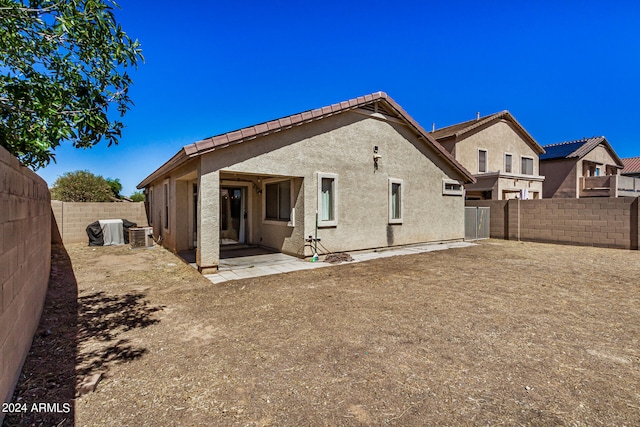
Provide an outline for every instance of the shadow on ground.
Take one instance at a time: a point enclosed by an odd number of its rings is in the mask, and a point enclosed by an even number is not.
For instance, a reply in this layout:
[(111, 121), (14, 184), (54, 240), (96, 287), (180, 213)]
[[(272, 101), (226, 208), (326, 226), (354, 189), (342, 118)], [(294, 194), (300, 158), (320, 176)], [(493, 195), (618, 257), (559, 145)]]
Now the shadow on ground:
[[(62, 245), (52, 245), (51, 271), (45, 303), (38, 327), (14, 392), (12, 402), (22, 404), (25, 411), (6, 415), (3, 426), (45, 425), (63, 426), (74, 425), (74, 404), (76, 380), (75, 361), (77, 351), (78, 287), (69, 255)], [(40, 412), (32, 411), (32, 405), (41, 403), (59, 404), (60, 412)]]
[(78, 341), (82, 343), (91, 342), (87, 349), (80, 349), (77, 358), (77, 376), (84, 376), (99, 372), (106, 373), (111, 364), (134, 360), (141, 357), (147, 352), (146, 348), (132, 345), (128, 339), (120, 337), (122, 333), (139, 328), (144, 328), (159, 322), (152, 315), (162, 308), (150, 306), (145, 299), (145, 293), (136, 292), (123, 295), (109, 295), (103, 292), (96, 292), (79, 298)]
[[(135, 292), (122, 295), (109, 295), (102, 291), (78, 297), (78, 285), (70, 257), (63, 245), (52, 245), (52, 265), (46, 299), (39, 325), (14, 392), (12, 403), (18, 403), (26, 410), (15, 413), (7, 414), (3, 422), (3, 427), (31, 425), (42, 426), (74, 426), (76, 391), (79, 383), (88, 375), (99, 373), (107, 376), (112, 365), (140, 358), (147, 352), (146, 348), (134, 345), (121, 334), (134, 329), (143, 328), (159, 322), (152, 315), (162, 308), (149, 306), (143, 293)], [(47, 408), (38, 410), (41, 406), (34, 405), (49, 404)]]

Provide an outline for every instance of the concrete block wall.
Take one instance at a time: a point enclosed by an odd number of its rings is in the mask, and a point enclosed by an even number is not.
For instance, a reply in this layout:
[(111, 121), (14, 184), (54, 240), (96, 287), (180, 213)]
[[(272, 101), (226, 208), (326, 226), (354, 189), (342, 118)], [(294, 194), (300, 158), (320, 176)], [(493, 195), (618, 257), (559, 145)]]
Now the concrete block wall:
[(86, 203), (64, 202), (54, 200), (50, 202), (54, 220), (61, 239), (63, 244), (76, 243), (88, 243), (88, 238), (86, 232), (86, 228), (89, 224), (98, 220), (111, 219), (126, 219), (135, 223), (139, 226), (146, 226), (148, 225), (144, 202), (126, 203), (128, 202), (116, 203)]
[[(0, 146), (0, 399), (4, 402), (9, 402), (26, 356), (32, 344), (32, 339), (38, 325), (46, 294), (51, 264), (51, 215), (50, 196), (46, 182), (30, 170), (21, 166), (17, 160)], [(0, 424), (4, 416), (0, 412)]]
[(630, 197), (618, 198), (545, 199), (537, 200), (508, 200), (505, 206), (492, 201), (467, 201), (467, 206), (489, 206), (491, 210), (491, 237), (513, 240), (521, 240), (595, 246), (638, 250), (640, 223), (638, 212), (639, 199)]

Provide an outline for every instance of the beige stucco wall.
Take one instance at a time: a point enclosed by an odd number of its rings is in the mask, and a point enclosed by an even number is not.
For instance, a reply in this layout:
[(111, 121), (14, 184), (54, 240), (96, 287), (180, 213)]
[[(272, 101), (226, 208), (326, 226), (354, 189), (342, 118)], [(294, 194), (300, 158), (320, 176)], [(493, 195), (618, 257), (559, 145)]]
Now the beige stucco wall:
[(498, 186), (497, 191), (493, 195), (493, 199), (504, 199), (515, 198), (514, 194), (519, 194), (520, 190), (527, 189), (529, 193), (529, 198), (534, 199), (543, 198), (543, 182), (524, 179), (521, 179), (517, 177), (501, 177), (498, 181)]
[(543, 198), (576, 198), (578, 193), (578, 169), (576, 159), (567, 159), (565, 160), (548, 160), (540, 162), (541, 173), (546, 177), (543, 185)]
[[(193, 216), (192, 205), (192, 185), (198, 182), (199, 159), (194, 159), (171, 172), (171, 174), (154, 181), (147, 189), (147, 199), (148, 223), (153, 229), (154, 236), (160, 239), (163, 245), (175, 251), (188, 250), (191, 246), (190, 232), (192, 225), (190, 220)], [(169, 186), (169, 228), (164, 228), (164, 187), (165, 181)]]
[[(0, 402), (9, 402), (25, 359), (30, 348), (34, 332), (38, 325), (46, 294), (51, 262), (51, 212), (50, 197), (46, 182), (30, 170), (23, 166), (4, 148), (0, 147)], [(4, 413), (0, 412), (0, 425), (4, 417)]]
[[(302, 197), (296, 198), (296, 224), (291, 231), (279, 226), (277, 231), (260, 224), (254, 226), (254, 243), (282, 241), (282, 247), (276, 248), (289, 252), (298, 252), (304, 245), (304, 236), (315, 235), (315, 218), (317, 206), (317, 172), (338, 174), (338, 226), (321, 228), (318, 233), (323, 245), (332, 252), (436, 241), (462, 239), (464, 235), (464, 201), (461, 196), (442, 196), (442, 179), (459, 176), (432, 149), (416, 139), (412, 132), (404, 125), (349, 112), (263, 137), (258, 140), (229, 147), (202, 156), (202, 182), (209, 181), (208, 176), (220, 171), (224, 176), (248, 174), (267, 176), (287, 176), (303, 178), (298, 183)], [(388, 178), (404, 179), (403, 225), (390, 225), (388, 219)], [(381, 157), (379, 170), (374, 170), (373, 146), (378, 146)], [(211, 236), (218, 225), (210, 224)], [(209, 185), (215, 186), (217, 181), (213, 179)]]
[(456, 143), (455, 150), (456, 159), (473, 174), (478, 174), (478, 149), (486, 150), (488, 159), (487, 172), (504, 172), (504, 165), (505, 153), (513, 154), (512, 173), (521, 174), (521, 156), (533, 157), (533, 175), (539, 175), (538, 153), (525, 141), (521, 135), (510, 122), (502, 120), (477, 129)]
[[(609, 165), (613, 166), (617, 164), (606, 148), (602, 145), (598, 145), (597, 147), (592, 150), (580, 160), (582, 161), (589, 161), (605, 165)], [(606, 169), (603, 168), (601, 172), (602, 176), (606, 173)]]

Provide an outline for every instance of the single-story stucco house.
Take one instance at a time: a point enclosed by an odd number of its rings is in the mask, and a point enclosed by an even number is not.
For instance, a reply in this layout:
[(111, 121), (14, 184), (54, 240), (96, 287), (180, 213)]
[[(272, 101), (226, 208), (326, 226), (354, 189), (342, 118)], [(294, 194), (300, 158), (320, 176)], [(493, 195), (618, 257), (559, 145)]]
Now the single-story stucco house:
[(201, 272), (215, 272), (219, 264), (221, 245), (232, 244), (258, 245), (301, 257), (311, 256), (313, 252), (307, 239), (318, 237), (326, 251), (340, 252), (428, 242), (462, 240), (464, 236), (464, 184), (475, 182), (473, 176), (460, 164), (392, 99), (385, 93), (379, 92), (321, 108), (296, 114), (205, 139), (184, 147), (137, 186), (147, 194), (149, 223), (164, 246), (176, 252), (196, 248), (196, 262)]

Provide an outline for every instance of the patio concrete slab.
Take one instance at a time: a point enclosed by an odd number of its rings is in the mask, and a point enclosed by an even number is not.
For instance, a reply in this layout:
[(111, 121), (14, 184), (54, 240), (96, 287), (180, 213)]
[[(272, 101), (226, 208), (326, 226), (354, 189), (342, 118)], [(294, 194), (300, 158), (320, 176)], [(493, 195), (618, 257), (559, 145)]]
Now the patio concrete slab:
[(242, 269), (256, 266), (257, 265), (270, 265), (285, 264), (299, 259), (282, 253), (273, 253), (271, 254), (246, 256), (222, 259), (220, 261), (219, 270), (229, 270)]
[[(221, 259), (218, 273), (203, 275), (212, 282), (216, 284), (236, 280), (317, 268), (329, 267), (337, 264), (332, 264), (321, 261), (312, 262), (281, 253), (270, 253), (262, 255), (255, 255)], [(354, 260), (350, 262), (362, 262), (375, 259), (414, 254), (433, 251), (472, 246), (476, 244), (468, 242), (449, 242), (451, 243), (422, 244), (392, 248), (387, 248), (365, 251), (355, 251), (349, 253)]]

